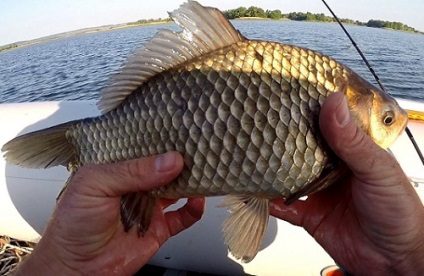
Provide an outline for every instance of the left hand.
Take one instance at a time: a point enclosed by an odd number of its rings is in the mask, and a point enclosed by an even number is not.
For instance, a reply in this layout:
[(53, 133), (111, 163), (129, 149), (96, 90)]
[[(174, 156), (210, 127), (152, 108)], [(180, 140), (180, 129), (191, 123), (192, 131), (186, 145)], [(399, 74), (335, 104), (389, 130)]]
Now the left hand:
[(187, 204), (178, 210), (164, 213), (164, 209), (174, 202), (167, 200), (159, 200), (155, 209), (150, 227), (142, 237), (133, 229), (126, 233), (120, 220), (120, 204), (121, 196), (129, 192), (148, 191), (167, 184), (179, 174), (183, 167), (183, 160), (180, 154), (172, 152), (163, 155), (139, 159), (108, 165), (88, 165), (80, 168), (71, 181), (60, 199), (42, 238), (31, 255), (18, 269), (18, 275), (55, 274), (59, 275), (72, 274), (110, 274), (129, 275), (133, 274), (146, 264), (162, 245), (172, 236), (191, 226), (202, 217), (204, 209), (204, 198), (198, 198), (188, 199)]

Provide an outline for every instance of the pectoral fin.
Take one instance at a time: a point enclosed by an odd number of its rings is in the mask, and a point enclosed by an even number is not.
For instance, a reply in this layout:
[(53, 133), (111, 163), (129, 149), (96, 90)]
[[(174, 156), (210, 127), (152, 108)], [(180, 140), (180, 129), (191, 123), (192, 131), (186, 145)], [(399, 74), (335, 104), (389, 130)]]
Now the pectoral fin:
[(121, 202), (121, 220), (123, 224), (125, 231), (129, 231), (134, 225), (137, 229), (137, 232), (143, 234), (147, 231), (150, 225), (155, 205), (156, 205), (156, 199), (148, 194), (144, 193), (130, 193), (122, 197)]
[(250, 262), (256, 255), (266, 232), (269, 218), (269, 199), (260, 197), (254, 197), (247, 195), (228, 195), (218, 207), (227, 207), (231, 214), (224, 222), (223, 225), (224, 240), (230, 251), (235, 258), (240, 259), (244, 262)]
[(69, 183), (70, 183), (77, 171), (78, 171), (79, 167), (80, 166), (71, 163), (69, 164), (68, 165), (68, 170), (70, 173), (70, 175), (59, 193), (56, 198), (56, 201), (58, 201), (67, 188)]
[(340, 162), (335, 166), (328, 167), (324, 169), (319, 178), (307, 185), (302, 189), (298, 191), (290, 196), (285, 200), (285, 205), (289, 205), (294, 202), (301, 197), (313, 194), (330, 186), (336, 182), (347, 174), (349, 170), (345, 164)]

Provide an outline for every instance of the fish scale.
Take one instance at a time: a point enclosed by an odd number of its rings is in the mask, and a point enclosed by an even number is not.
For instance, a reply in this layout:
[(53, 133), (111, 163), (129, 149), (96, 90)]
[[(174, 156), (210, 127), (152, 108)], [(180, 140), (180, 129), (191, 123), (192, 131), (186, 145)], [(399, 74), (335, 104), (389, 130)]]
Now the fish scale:
[(320, 107), (328, 95), (337, 91), (345, 94), (352, 116), (365, 133), (383, 148), (390, 146), (407, 125), (407, 115), (391, 97), (382, 92), (348, 68), (329, 57), (308, 49), (273, 42), (250, 40), (242, 36), (218, 10), (202, 6), (191, 0), (169, 15), (182, 28), (182, 32), (162, 30), (131, 57), (117, 75), (113, 76), (103, 91), (98, 105), (103, 115), (98, 117), (69, 122), (14, 138), (2, 147), (8, 162), (26, 167), (41, 168), (63, 165), (71, 171), (70, 182), (79, 167), (92, 163), (100, 164), (116, 162), (178, 150), (183, 156), (185, 165), (183, 171), (173, 182), (156, 190), (123, 195), (121, 202), (121, 220), (126, 231), (135, 226), (141, 234), (148, 230), (157, 198), (171, 198), (226, 195), (220, 207), (227, 207), (231, 214), (223, 223), (224, 241), (234, 256), (247, 262), (254, 258), (265, 234), (269, 215), (269, 199), (281, 197), (289, 204), (301, 197), (321, 190), (336, 182), (348, 172), (346, 167), (327, 147), (320, 133), (318, 122)]

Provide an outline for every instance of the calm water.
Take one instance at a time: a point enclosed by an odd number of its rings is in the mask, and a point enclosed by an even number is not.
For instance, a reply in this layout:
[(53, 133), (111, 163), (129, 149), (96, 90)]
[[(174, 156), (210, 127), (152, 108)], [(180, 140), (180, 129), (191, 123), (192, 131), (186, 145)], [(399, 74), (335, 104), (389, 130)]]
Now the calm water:
[[(111, 74), (118, 70), (128, 55), (150, 38), (161, 28), (171, 28), (177, 30), (174, 24), (147, 26), (82, 35), (18, 49), (0, 54), (0, 103), (9, 102), (92, 99), (97, 99), (99, 92)], [(347, 28), (365, 54), (387, 88), (393, 95), (404, 98), (424, 100), (424, 35), (419, 35), (386, 30), (354, 26), (347, 26)], [(277, 41), (305, 47), (325, 53), (343, 62), (372, 82), (372, 77), (351, 44), (336, 24), (277, 21), (237, 21), (233, 23), (246, 37)]]

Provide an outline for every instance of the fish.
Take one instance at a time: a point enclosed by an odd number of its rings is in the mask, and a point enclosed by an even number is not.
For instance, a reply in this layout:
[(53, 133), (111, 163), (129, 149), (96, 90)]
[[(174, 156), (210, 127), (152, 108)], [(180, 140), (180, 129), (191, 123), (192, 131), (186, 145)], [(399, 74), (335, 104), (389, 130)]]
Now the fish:
[(389, 147), (404, 130), (409, 117), (392, 97), (383, 92), (349, 68), (331, 57), (306, 48), (271, 41), (248, 39), (237, 30), (218, 9), (204, 6), (194, 1), (187, 1), (168, 15), (180, 27), (181, 31), (161, 30), (140, 49), (130, 56), (118, 73), (114, 74), (102, 91), (98, 106), (101, 111), (101, 116), (72, 121), (19, 136), (6, 143), (1, 149), (7, 162), (29, 168), (67, 167), (72, 176), (85, 164), (108, 164), (173, 151), (179, 151), (184, 159), (184, 170), (174, 181), (163, 187), (144, 193), (130, 193), (122, 197), (121, 210), (122, 222), (126, 231), (135, 228), (142, 234), (149, 228), (153, 206), (159, 198), (177, 199), (204, 196), (225, 196), (220, 206), (228, 208), (230, 214), (222, 224), (224, 241), (232, 255), (243, 262), (251, 262), (258, 252), (267, 228), (269, 216), (269, 200), (283, 197), (288, 204), (330, 186), (348, 172), (346, 165), (331, 151), (320, 132), (318, 118), (321, 106), (328, 95), (339, 91), (346, 96), (350, 112), (362, 130), (383, 148)]

